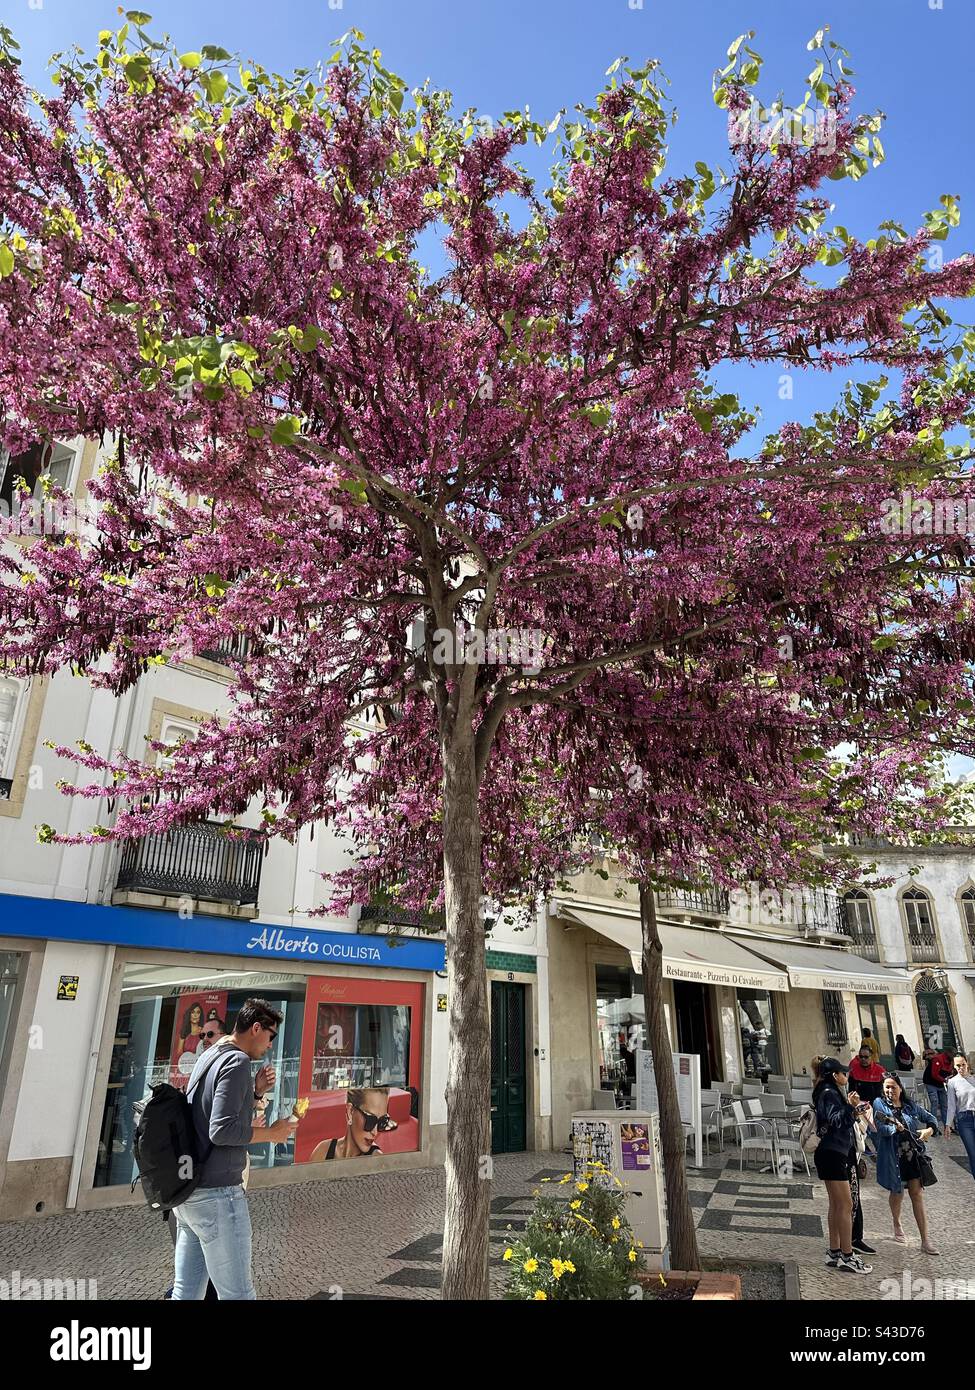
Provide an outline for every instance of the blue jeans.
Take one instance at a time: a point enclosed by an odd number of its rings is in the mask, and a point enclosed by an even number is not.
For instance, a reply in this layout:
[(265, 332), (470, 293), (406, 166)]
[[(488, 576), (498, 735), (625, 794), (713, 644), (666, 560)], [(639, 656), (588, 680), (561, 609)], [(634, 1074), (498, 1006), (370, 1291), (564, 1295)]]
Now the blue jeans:
[(972, 1175), (975, 1179), (975, 1112), (969, 1111), (956, 1112), (954, 1120), (954, 1128), (962, 1140), (966, 1151)]
[(938, 1117), (943, 1128), (947, 1119), (947, 1093), (944, 1087), (938, 1087), (925, 1083), (925, 1087), (929, 1100), (929, 1107), (932, 1113)]
[(204, 1300), (208, 1276), (221, 1300), (250, 1301), (257, 1300), (251, 1276), (252, 1230), (246, 1195), (242, 1186), (200, 1189), (175, 1210), (178, 1228), (176, 1244), (173, 1300)]

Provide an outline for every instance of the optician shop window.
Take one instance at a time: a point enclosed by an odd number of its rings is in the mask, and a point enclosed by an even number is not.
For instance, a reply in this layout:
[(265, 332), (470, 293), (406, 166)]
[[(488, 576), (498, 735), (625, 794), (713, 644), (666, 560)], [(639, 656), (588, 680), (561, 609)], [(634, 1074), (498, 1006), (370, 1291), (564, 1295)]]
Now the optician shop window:
[(283, 1145), (255, 1144), (250, 1150), (252, 1168), (268, 1168), (331, 1158), (367, 1156), (419, 1149), (420, 1035), (422, 1031), (422, 985), (352, 978), (308, 977), (274, 972), (188, 971), (174, 966), (129, 965), (125, 971), (98, 1150), (95, 1187), (129, 1183), (137, 1176), (132, 1153), (134, 1103), (163, 1081), (185, 1089), (198, 1058), (222, 1027), (231, 1032), (239, 1009), (249, 996), (261, 997), (285, 1015), (270, 1054), (251, 1065), (254, 1075), (262, 1064), (271, 1063), (277, 1075), (263, 1122), (288, 1115), (299, 1098), (309, 1102), (295, 1136)]
[(781, 1074), (779, 1037), (772, 997), (769, 991), (757, 989), (738, 989), (736, 994), (744, 1073), (746, 1077), (763, 1077), (770, 1073)]

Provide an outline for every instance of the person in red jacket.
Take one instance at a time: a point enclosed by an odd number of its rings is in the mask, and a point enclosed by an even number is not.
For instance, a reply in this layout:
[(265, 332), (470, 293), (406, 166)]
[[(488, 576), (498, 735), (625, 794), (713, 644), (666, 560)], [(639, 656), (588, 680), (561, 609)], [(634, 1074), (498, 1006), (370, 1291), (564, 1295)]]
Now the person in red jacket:
[(884, 1067), (874, 1060), (868, 1044), (864, 1041), (857, 1055), (851, 1061), (849, 1072), (850, 1083), (862, 1100), (871, 1103), (882, 1094), (883, 1084), (886, 1074)]

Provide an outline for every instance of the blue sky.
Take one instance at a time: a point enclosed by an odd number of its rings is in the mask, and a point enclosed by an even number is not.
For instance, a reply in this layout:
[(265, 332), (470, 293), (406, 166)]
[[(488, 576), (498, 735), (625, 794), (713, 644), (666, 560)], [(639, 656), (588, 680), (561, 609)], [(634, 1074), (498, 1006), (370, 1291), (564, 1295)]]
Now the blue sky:
[[(279, 72), (312, 65), (331, 51), (331, 42), (349, 27), (362, 29), (369, 44), (383, 50), (384, 63), (414, 86), (429, 76), (435, 86), (452, 89), (459, 110), (471, 106), (496, 120), (504, 111), (529, 105), (533, 116), (547, 123), (558, 110), (590, 99), (605, 82), (604, 71), (617, 56), (660, 59), (681, 117), (670, 138), (672, 171), (692, 170), (695, 160), (727, 164), (727, 119), (711, 100), (711, 77), (734, 37), (748, 29), (757, 30), (753, 45), (766, 59), (757, 95), (766, 102), (782, 91), (788, 105), (801, 101), (812, 60), (805, 43), (823, 24), (850, 51), (859, 110), (884, 110), (886, 162), (859, 182), (830, 183), (826, 189), (836, 203), (835, 219), (859, 236), (873, 235), (879, 222), (890, 217), (912, 230), (945, 192), (961, 197), (962, 225), (943, 246), (947, 257), (974, 246), (970, 220), (975, 216), (975, 161), (971, 156), (971, 67), (975, 46), (975, 0), (910, 0), (682, 0), (470, 0), (330, 0), (140, 0), (155, 19), (150, 29), (171, 34), (181, 52), (214, 42)], [(118, 5), (110, 0), (0, 0), (0, 21), (15, 31), (29, 80), (44, 87), (48, 55), (73, 44), (93, 49), (99, 29), (119, 26)], [(791, 418), (804, 419), (835, 401), (841, 380), (797, 374), (793, 401), (779, 401), (779, 366), (722, 372), (720, 385), (739, 390), (744, 403), (761, 407), (763, 432)], [(549, 155), (544, 150), (529, 164), (543, 178)], [(971, 305), (960, 315), (971, 322)]]

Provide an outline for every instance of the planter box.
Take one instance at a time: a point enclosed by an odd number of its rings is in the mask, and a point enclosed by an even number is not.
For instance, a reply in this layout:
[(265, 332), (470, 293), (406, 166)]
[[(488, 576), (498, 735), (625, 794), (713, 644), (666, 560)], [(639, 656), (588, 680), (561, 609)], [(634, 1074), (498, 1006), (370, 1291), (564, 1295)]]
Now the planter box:
[[(672, 1270), (664, 1272), (663, 1277), (668, 1287), (696, 1285), (692, 1301), (741, 1301), (741, 1283), (738, 1275), (706, 1272)], [(660, 1276), (656, 1274), (638, 1274), (637, 1281), (651, 1290), (659, 1285)]]

